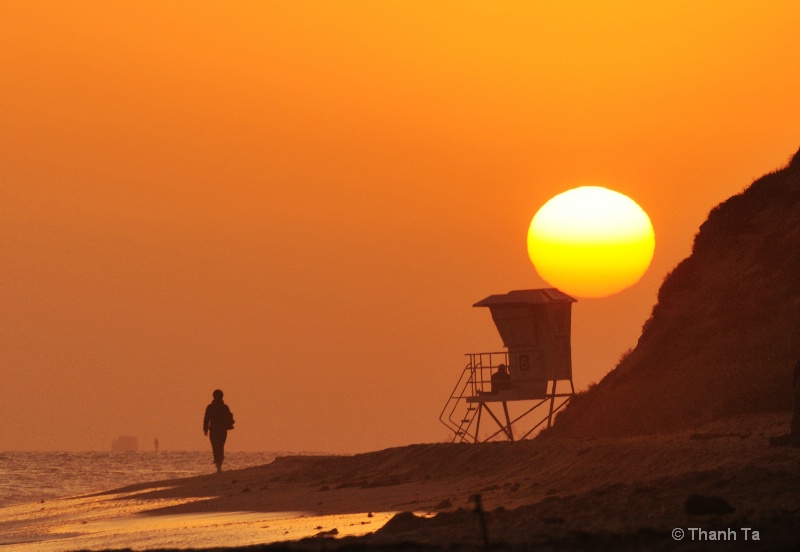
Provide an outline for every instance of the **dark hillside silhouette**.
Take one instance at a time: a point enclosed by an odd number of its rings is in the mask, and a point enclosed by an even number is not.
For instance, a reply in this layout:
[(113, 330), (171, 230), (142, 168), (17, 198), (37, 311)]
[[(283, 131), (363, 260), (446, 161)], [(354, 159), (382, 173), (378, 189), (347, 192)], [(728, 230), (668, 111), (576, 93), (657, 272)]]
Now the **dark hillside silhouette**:
[(653, 433), (682, 429), (725, 417), (753, 412), (787, 411), (792, 408), (792, 370), (800, 355), (800, 149), (785, 168), (759, 178), (745, 190), (712, 209), (695, 238), (692, 253), (665, 278), (649, 320), (644, 325), (637, 346), (598, 384), (574, 398), (549, 433), (567, 436), (611, 436)]

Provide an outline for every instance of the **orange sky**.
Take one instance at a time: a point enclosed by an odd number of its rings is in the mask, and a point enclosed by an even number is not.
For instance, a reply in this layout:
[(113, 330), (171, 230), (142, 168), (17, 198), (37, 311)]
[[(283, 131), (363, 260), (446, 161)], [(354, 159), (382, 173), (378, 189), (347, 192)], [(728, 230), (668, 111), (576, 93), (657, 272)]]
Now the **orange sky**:
[(145, 445), (156, 435), (165, 449), (208, 449), (201, 431), (202, 414), (214, 387), (222, 387), (238, 421), (229, 449), (352, 452), (447, 438), (437, 418), (465, 362), (463, 354), (502, 348), (488, 311), (470, 306), (490, 294), (543, 286), (526, 255), (526, 231), (536, 209), (557, 193), (579, 185), (602, 185), (632, 196), (650, 215), (657, 235), (653, 266), (638, 285), (612, 298), (579, 301), (573, 308), (573, 359), (578, 389), (602, 378), (637, 338), (665, 274), (689, 253), (693, 237), (709, 210), (762, 174), (784, 165), (800, 144), (800, 5), (796, 2), (370, 2), (40, 2), (4, 0), (0, 5), (0, 251), (2, 323), (0, 346), (2, 450), (107, 449), (118, 434), (136, 434)]

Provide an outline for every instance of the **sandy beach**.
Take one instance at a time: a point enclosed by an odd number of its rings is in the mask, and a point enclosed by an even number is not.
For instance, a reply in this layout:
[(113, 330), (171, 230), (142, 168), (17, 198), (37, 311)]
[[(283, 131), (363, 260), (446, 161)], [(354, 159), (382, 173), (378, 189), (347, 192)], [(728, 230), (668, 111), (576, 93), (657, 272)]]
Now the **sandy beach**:
[[(328, 550), (337, 547), (414, 547), (479, 549), (492, 546), (562, 550), (605, 549), (706, 549), (713, 538), (726, 537), (725, 550), (796, 550), (800, 542), (800, 449), (769, 447), (769, 437), (786, 432), (790, 418), (785, 414), (758, 414), (727, 419), (679, 433), (624, 438), (580, 439), (543, 437), (518, 443), (464, 444), (421, 444), (350, 456), (281, 456), (269, 465), (192, 478), (141, 484), (71, 501), (84, 501), (89, 517), (93, 508), (117, 508), (116, 530), (121, 531), (135, 521), (140, 536), (157, 527), (162, 538), (114, 545), (118, 548), (155, 549), (278, 543), (270, 546)], [(81, 521), (72, 519), (72, 534), (60, 535), (53, 550), (80, 543)], [(202, 525), (202, 520), (214, 521), (204, 534), (211, 537), (190, 539), (192, 523)], [(236, 523), (249, 541), (225, 541), (224, 528), (237, 535)], [(475, 495), (480, 495), (483, 514), (476, 513)], [(682, 529), (684, 538), (676, 541), (672, 531)], [(42, 533), (39, 545), (51, 538)]]

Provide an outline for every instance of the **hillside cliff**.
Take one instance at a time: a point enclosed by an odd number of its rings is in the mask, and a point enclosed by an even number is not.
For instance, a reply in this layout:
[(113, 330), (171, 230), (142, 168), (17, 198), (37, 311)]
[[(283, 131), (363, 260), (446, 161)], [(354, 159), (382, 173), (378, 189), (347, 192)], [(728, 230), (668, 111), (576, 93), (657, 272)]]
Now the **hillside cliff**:
[(742, 192), (714, 207), (696, 235), (691, 255), (676, 266), (664, 280), (650, 318), (644, 325), (636, 347), (599, 383), (573, 399), (548, 433), (566, 436), (616, 436), (664, 432), (682, 429), (725, 417), (753, 412), (790, 410), (792, 398), (791, 372), (800, 355), (800, 150), (785, 168), (761, 177)]

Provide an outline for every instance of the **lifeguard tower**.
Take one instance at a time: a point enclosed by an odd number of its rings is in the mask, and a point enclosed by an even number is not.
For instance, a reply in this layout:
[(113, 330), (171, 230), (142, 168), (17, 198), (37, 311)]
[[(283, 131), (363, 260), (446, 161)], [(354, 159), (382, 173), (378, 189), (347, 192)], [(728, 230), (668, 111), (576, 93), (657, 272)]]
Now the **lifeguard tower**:
[[(468, 362), (440, 416), (440, 421), (454, 433), (453, 442), (470, 442), (524, 439), (545, 424), (550, 427), (555, 414), (566, 405), (574, 394), (571, 359), (571, 306), (575, 299), (554, 288), (512, 291), (503, 295), (492, 295), (474, 304), (475, 307), (488, 307), (507, 351), (467, 354)], [(487, 416), (498, 428), (494, 432), (480, 436), (481, 423)], [(509, 413), (509, 403), (513, 403), (522, 412)], [(517, 437), (514, 430), (521, 427), (522, 436)], [(557, 389), (560, 382), (563, 392)]]

